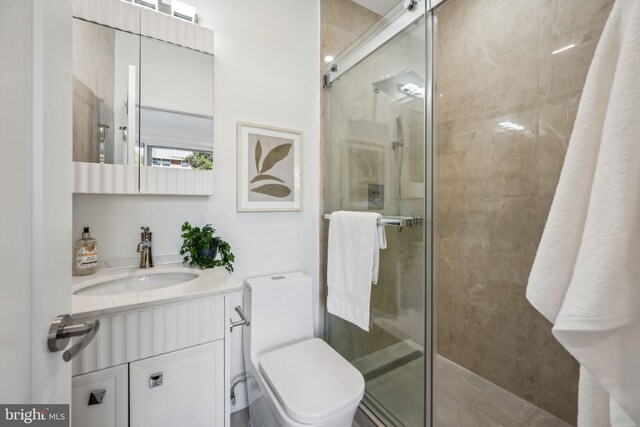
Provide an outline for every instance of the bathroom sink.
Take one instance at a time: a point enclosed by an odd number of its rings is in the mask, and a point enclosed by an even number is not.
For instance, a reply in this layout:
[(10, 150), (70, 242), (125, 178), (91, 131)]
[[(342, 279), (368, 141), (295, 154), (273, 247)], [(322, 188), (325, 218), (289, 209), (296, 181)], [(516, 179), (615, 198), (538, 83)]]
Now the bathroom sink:
[(83, 296), (100, 296), (136, 293), (155, 290), (184, 283), (197, 278), (197, 274), (182, 272), (165, 272), (151, 273), (144, 274), (132, 274), (114, 279), (105, 278), (105, 280), (84, 287), (74, 292), (74, 295)]

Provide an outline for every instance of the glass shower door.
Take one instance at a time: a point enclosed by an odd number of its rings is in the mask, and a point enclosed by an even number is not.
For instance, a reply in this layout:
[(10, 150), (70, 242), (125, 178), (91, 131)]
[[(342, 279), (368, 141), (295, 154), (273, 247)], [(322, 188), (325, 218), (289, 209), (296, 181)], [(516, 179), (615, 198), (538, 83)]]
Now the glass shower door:
[(327, 314), (327, 340), (334, 348), (361, 371), (366, 381), (364, 405), (388, 426), (424, 426), (425, 384), (424, 366), (425, 246), (423, 225), (425, 185), (425, 154), (424, 133), (426, 72), (425, 59), (425, 19), (416, 13), (416, 20), (347, 70), (342, 70), (326, 90), (326, 140), (324, 210), (328, 213), (338, 210), (379, 212), (386, 217), (406, 217), (413, 221), (414, 226), (385, 226), (388, 248), (380, 252), (380, 276), (377, 284), (372, 286), (370, 327), (368, 332), (336, 316)]

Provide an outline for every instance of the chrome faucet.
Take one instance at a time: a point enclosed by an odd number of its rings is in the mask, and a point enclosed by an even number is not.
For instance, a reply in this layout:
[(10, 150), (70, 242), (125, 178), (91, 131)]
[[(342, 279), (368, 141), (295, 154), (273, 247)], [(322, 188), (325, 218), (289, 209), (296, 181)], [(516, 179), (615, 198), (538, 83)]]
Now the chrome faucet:
[(144, 227), (143, 225), (141, 235), (141, 242), (137, 245), (137, 250), (141, 255), (140, 264), (140, 268), (149, 268), (153, 267), (152, 252), (152, 232), (149, 231), (149, 227)]

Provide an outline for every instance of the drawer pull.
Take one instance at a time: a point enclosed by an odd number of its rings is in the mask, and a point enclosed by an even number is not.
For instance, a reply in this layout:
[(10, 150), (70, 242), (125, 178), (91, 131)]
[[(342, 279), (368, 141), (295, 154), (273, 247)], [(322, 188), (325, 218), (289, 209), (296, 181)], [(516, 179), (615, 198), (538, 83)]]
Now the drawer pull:
[(106, 392), (105, 388), (101, 390), (95, 390), (91, 392), (89, 398), (88, 405), (93, 405), (102, 404), (106, 393)]
[(162, 372), (150, 375), (149, 380), (149, 388), (152, 388), (163, 385), (163, 374)]

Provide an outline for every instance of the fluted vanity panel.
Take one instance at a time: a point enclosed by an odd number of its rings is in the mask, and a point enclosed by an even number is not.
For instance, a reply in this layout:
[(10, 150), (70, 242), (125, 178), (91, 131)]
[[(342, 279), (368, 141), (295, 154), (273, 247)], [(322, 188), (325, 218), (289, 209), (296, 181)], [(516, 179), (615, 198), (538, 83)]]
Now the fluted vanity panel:
[(73, 7), (73, 16), (88, 21), (97, 23), (136, 34), (140, 34), (160, 40), (203, 52), (213, 54), (213, 30), (161, 13), (117, 0), (74, 0)]
[(119, 0), (74, 0), (73, 5), (73, 16), (88, 21), (97, 23), (136, 34), (140, 32), (140, 21), (138, 13), (133, 13), (132, 10), (138, 10), (137, 7)]
[(73, 376), (133, 361), (224, 338), (225, 317), (223, 297), (213, 297), (153, 307), (137, 311), (120, 313), (100, 318), (100, 329), (94, 340), (73, 361)]
[(138, 194), (138, 166), (132, 165), (105, 164), (95, 163), (74, 162), (74, 193), (95, 194)]
[(214, 41), (213, 32), (209, 29), (147, 9), (141, 9), (141, 34), (160, 40), (166, 41), (177, 45), (186, 47), (206, 53), (213, 54), (213, 45)]
[(155, 194), (192, 195), (212, 195), (214, 191), (214, 170), (209, 170), (181, 169), (146, 167), (140, 167), (140, 194)]

